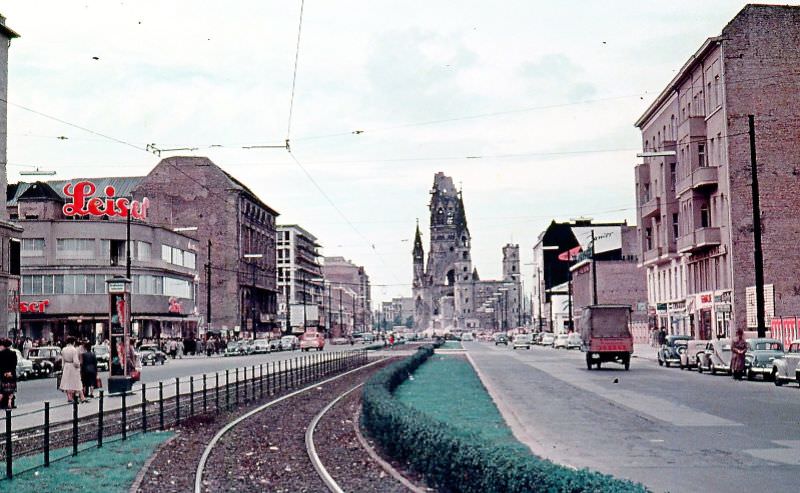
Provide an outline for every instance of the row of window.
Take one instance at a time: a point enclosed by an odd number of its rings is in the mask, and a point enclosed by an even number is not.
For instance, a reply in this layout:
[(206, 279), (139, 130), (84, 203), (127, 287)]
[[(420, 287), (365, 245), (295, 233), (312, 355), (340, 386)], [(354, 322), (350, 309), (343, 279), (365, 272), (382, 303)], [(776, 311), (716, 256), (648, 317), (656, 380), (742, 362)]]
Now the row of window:
[[(77, 295), (90, 294), (106, 294), (106, 280), (111, 279), (112, 275), (96, 274), (49, 274), (41, 275), (22, 275), (22, 295), (42, 295), (73, 294)], [(194, 291), (191, 281), (164, 276), (146, 275), (133, 275), (132, 293), (139, 294), (173, 296), (178, 298), (193, 299)]]
[[(58, 238), (56, 242), (56, 254), (57, 258), (90, 259), (95, 259), (95, 240), (82, 238)], [(162, 260), (171, 264), (192, 269), (196, 268), (196, 253), (162, 244)], [(125, 258), (127, 254), (127, 246), (125, 240), (112, 240), (102, 239), (101, 244), (101, 254), (104, 259), (115, 259)], [(21, 243), (21, 255), (27, 257), (44, 256), (45, 238), (22, 238)], [(131, 258), (137, 260), (152, 260), (152, 246), (150, 242), (136, 241), (131, 241)]]
[(162, 245), (162, 260), (168, 263), (192, 269), (196, 269), (196, 254), (193, 252), (184, 250), (166, 245)]

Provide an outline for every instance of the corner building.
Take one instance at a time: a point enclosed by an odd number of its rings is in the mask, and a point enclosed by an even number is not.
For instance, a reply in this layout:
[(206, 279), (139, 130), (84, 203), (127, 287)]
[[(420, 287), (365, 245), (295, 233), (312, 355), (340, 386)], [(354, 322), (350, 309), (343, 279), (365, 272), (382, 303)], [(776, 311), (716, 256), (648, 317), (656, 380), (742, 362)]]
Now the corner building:
[(720, 36), (708, 38), (635, 123), (642, 133), (643, 151), (662, 154), (647, 158), (635, 168), (636, 193), (642, 265), (647, 271), (648, 300), (652, 326), (666, 328), (669, 333), (690, 334), (697, 338), (728, 337), (738, 328), (756, 329), (752, 295), (755, 284), (750, 151), (748, 115), (755, 115), (756, 148), (760, 188), (767, 324), (772, 316), (800, 316), (800, 294), (794, 274), (800, 271), (800, 255), (789, 245), (800, 232), (796, 216), (800, 206), (800, 108), (797, 103), (800, 98), (800, 8), (791, 6), (747, 5), (724, 28)]

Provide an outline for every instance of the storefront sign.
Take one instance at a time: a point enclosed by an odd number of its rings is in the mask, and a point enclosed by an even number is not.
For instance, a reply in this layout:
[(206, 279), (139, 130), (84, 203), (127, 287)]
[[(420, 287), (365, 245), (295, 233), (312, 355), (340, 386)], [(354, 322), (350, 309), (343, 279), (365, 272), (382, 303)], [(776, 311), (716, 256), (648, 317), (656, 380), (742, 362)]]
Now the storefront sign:
[(46, 299), (41, 301), (27, 302), (19, 302), (19, 309), (20, 313), (44, 313), (46, 309), (50, 302), (51, 301)]
[(660, 312), (666, 312), (667, 310), (667, 304), (665, 303), (657, 303), (656, 308), (657, 311)]
[(721, 313), (730, 313), (732, 310), (732, 306), (729, 304), (721, 304), (715, 306), (716, 312)]
[(707, 304), (712, 302), (712, 295), (710, 294), (701, 294), (699, 297), (699, 303), (702, 304)]
[(149, 204), (149, 199), (144, 198), (140, 201), (124, 197), (115, 197), (116, 191), (112, 185), (104, 188), (105, 198), (93, 197), (98, 188), (92, 181), (82, 181), (75, 184), (68, 183), (63, 186), (63, 193), (67, 198), (67, 202), (62, 209), (65, 216), (80, 216), (87, 215), (99, 217), (106, 216), (130, 217), (145, 221)]
[(169, 297), (169, 306), (168, 311), (171, 313), (176, 313), (180, 314), (182, 309), (181, 304), (175, 297), (171, 297), (170, 299)]

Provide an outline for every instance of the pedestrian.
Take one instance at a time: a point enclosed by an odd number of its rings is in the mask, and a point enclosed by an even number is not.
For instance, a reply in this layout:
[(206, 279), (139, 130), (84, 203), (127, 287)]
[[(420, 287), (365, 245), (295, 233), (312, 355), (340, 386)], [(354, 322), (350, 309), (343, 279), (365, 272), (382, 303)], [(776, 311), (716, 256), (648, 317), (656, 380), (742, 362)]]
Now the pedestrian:
[(23, 345), (23, 349), (22, 353), (24, 358), (27, 358), (28, 354), (30, 350), (33, 345), (32, 340), (28, 337), (26, 337), (24, 342)]
[(172, 339), (169, 344), (169, 353), (172, 359), (176, 359), (175, 358), (177, 354), (177, 348), (178, 344), (177, 344), (176, 340)]
[(182, 359), (184, 352), (184, 341), (179, 340), (176, 345), (177, 347), (177, 358)]
[(747, 350), (747, 344), (743, 337), (744, 331), (739, 327), (736, 332), (736, 337), (732, 344), (731, 349), (732, 352), (730, 365), (732, 377), (737, 380), (742, 380), (745, 370), (745, 354)]
[(66, 339), (66, 344), (61, 354), (62, 358), (62, 370), (60, 390), (64, 391), (67, 397), (67, 401), (71, 403), (75, 399), (80, 399), (80, 402), (86, 402), (83, 392), (80, 373), (80, 363), (77, 349), (75, 347), (75, 338), (69, 335)]
[(91, 345), (88, 341), (83, 344), (84, 351), (81, 355), (80, 362), (80, 368), (81, 380), (83, 387), (84, 396), (91, 398), (93, 398), (93, 391), (97, 383), (97, 361), (96, 356), (91, 349)]
[(15, 402), (15, 394), (17, 389), (16, 374), (17, 358), (16, 354), (11, 348), (12, 342), (8, 339), (2, 339), (0, 342), (0, 408), (5, 409), (10, 409), (16, 407)]
[(658, 335), (658, 343), (660, 346), (666, 344), (667, 337), (667, 333), (665, 329), (662, 327), (659, 332)]

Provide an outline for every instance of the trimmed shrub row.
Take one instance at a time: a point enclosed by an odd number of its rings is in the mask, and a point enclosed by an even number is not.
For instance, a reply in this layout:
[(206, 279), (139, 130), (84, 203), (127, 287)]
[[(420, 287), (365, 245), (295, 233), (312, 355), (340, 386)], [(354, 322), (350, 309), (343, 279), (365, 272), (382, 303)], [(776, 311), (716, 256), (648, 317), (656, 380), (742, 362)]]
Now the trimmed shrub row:
[(648, 491), (644, 486), (585, 469), (573, 470), (540, 458), (521, 448), (496, 444), (476, 434), (466, 432), (429, 416), (398, 401), (391, 393), (434, 353), (432, 346), (424, 346), (413, 355), (378, 372), (365, 385), (362, 402), (362, 425), (390, 456), (408, 465), (425, 476), (430, 485), (443, 492), (485, 493), (490, 492), (644, 492)]

